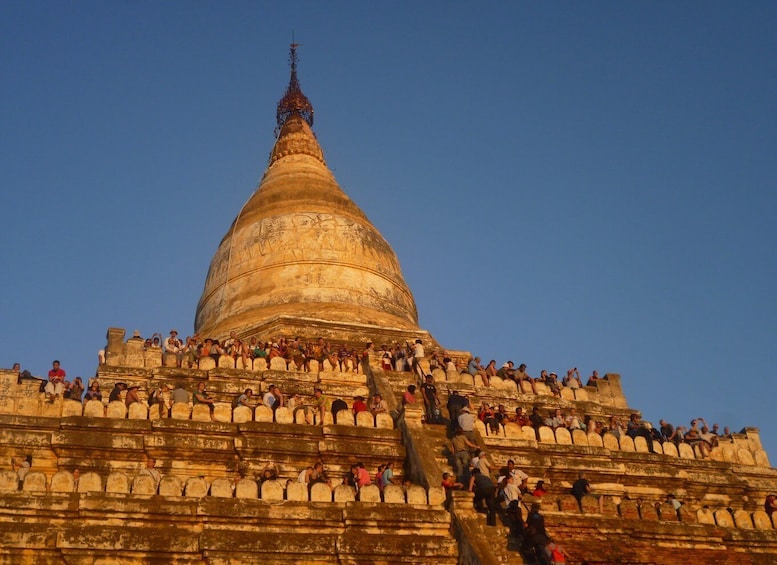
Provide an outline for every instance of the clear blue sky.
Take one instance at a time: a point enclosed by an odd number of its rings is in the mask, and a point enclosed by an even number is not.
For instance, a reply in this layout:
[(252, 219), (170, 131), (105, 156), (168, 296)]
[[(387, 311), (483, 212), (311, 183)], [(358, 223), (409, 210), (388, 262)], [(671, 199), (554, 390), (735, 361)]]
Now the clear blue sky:
[(208, 266), (219, 241), (262, 175), (273, 141), (275, 106), (288, 81), (287, 52), (293, 30), (300, 44), (300, 80), (316, 110), (315, 129), (338, 181), (394, 247), (418, 305), (421, 325), (449, 348), (469, 350), (487, 360), (526, 362), (534, 377), (541, 369), (621, 372), (629, 404), (653, 421), (663, 417), (678, 425), (698, 416), (730, 427), (758, 426), (774, 464), (777, 456), (773, 411), (777, 360), (777, 263), (773, 217), (777, 210), (777, 4), (773, 2), (228, 2), (0, 2), (0, 181), (5, 233), (0, 251), (0, 367), (17, 362), (41, 375), (57, 357), (71, 376), (91, 376), (108, 326), (167, 334), (172, 327), (189, 334)]

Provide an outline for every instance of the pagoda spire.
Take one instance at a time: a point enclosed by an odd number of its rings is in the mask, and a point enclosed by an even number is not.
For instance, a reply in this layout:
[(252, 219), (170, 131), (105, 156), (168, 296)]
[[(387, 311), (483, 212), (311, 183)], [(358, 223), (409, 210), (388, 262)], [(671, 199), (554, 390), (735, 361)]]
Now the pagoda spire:
[(306, 121), (309, 126), (313, 126), (313, 117), (314, 111), (312, 105), (308, 99), (303, 93), (297, 77), (297, 54), (296, 49), (301, 45), (293, 42), (290, 45), (290, 81), (284, 95), (278, 103), (277, 107), (276, 118), (277, 124), (276, 135), (278, 134), (288, 118), (292, 115), (296, 114), (302, 117)]

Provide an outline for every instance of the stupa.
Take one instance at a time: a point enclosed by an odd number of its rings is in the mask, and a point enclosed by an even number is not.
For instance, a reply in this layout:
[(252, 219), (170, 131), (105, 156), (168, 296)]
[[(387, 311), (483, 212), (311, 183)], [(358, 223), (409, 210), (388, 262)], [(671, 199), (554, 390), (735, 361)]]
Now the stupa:
[[(103, 388), (85, 399), (45, 394), (41, 388), (46, 380), (0, 368), (0, 457), (9, 463), (0, 466), (0, 564), (75, 564), (82, 565), (393, 564), (480, 565), (537, 562), (536, 529), (519, 536), (514, 506), (487, 517), (475, 510), (461, 449), (452, 454), (449, 429), (409, 391), (421, 378), (435, 382), (442, 417), (455, 418), (457, 396), (466, 397), (473, 408), (486, 404), (505, 408), (501, 423), (476, 418), (468, 437), (479, 449), (494, 482), (511, 472), (510, 462), (528, 475), (527, 487), (544, 480), (546, 492), (527, 490), (517, 508), (540, 509), (548, 533), (565, 549), (570, 564), (686, 565), (690, 564), (765, 565), (777, 563), (777, 534), (766, 496), (777, 491), (777, 477), (754, 427), (718, 436), (708, 450), (699, 442), (656, 440), (642, 427), (637, 434), (625, 434), (616, 423), (639, 415), (623, 395), (620, 375), (611, 373), (587, 385), (554, 387), (554, 383), (460, 371), (470, 354), (440, 349), (460, 367), (434, 365), (430, 354), (411, 364), (399, 355), (387, 361), (371, 347), (347, 357), (306, 353), (304, 363), (280, 353), (280, 344), (246, 353), (163, 350), (120, 328), (109, 328), (104, 354), (93, 380)], [(291, 82), (277, 109), (278, 135), (262, 180), (225, 235), (213, 259), (196, 315), (196, 333), (220, 339), (302, 336), (302, 340), (330, 341), (336, 351), (369, 341), (390, 344), (420, 340), (431, 354), (440, 346), (418, 324), (416, 305), (391, 247), (335, 181), (312, 129), (313, 109), (297, 81), (296, 45), (291, 46)], [(570, 490), (584, 472), (594, 495), (575, 499)], [(459, 470), (465, 488), (445, 491), (440, 479)], [(578, 418), (556, 426), (549, 415), (559, 409)], [(520, 418), (518, 409), (547, 416), (530, 424)], [(375, 472), (387, 466), (394, 471), (378, 485)], [(365, 411), (363, 398), (386, 401)], [(338, 411), (324, 397), (341, 400), (346, 407)]]
[(232, 330), (240, 336), (293, 334), (316, 327), (319, 334), (329, 337), (364, 339), (365, 335), (395, 331), (404, 336), (420, 332), (416, 307), (411, 291), (404, 280), (396, 254), (358, 206), (343, 192), (326, 164), (323, 152), (312, 130), (314, 110), (298, 81), (296, 44), (291, 44), (291, 81), (277, 108), (277, 139), (270, 154), (268, 166), (257, 189), (243, 206), (222, 240), (212, 260), (196, 315), (195, 328), (200, 335), (226, 337)]

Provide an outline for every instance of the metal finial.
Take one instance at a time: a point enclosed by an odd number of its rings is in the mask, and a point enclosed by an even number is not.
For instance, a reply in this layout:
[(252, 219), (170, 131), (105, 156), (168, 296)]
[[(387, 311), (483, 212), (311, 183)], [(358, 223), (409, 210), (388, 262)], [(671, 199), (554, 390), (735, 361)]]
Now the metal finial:
[(277, 127), (276, 132), (279, 132), (286, 120), (293, 114), (299, 114), (311, 127), (313, 124), (313, 109), (312, 105), (301, 89), (297, 76), (297, 48), (300, 44), (293, 42), (290, 45), (290, 79), (289, 84), (284, 95), (278, 103), (276, 115)]

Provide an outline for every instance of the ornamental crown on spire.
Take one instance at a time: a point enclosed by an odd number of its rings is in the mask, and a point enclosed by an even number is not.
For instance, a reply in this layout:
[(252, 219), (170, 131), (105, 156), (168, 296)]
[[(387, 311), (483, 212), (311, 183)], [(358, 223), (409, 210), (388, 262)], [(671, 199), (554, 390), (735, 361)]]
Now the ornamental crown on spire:
[(313, 117), (314, 111), (312, 105), (308, 99), (303, 93), (298, 80), (296, 71), (297, 63), (297, 57), (296, 48), (300, 45), (295, 43), (291, 43), (290, 48), (290, 67), (291, 71), (289, 84), (284, 95), (278, 103), (276, 115), (277, 129), (278, 133), (286, 121), (292, 114), (299, 114), (311, 127), (313, 124)]

